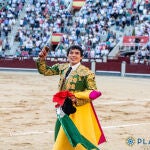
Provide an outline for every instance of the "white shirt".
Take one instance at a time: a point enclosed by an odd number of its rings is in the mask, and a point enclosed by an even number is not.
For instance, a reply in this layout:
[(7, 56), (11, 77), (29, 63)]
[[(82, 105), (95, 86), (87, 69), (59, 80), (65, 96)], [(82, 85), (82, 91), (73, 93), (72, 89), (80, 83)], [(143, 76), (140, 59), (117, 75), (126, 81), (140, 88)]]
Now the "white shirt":
[(69, 77), (71, 72), (77, 69), (77, 68), (81, 63), (80, 62), (72, 66), (69, 64), (69, 67), (72, 67), (72, 69), (69, 74), (68, 74), (66, 78), (68, 78)]
[[(77, 68), (81, 63), (80, 62), (76, 64), (72, 66), (71, 65), (72, 69), (71, 71), (73, 71), (77, 69)], [(70, 65), (68, 66), (70, 67)]]
[(66, 77), (68, 78), (71, 72), (77, 69), (77, 68), (81, 63), (80, 62), (72, 66), (69, 64), (69, 67), (72, 67), (72, 69), (68, 76)]

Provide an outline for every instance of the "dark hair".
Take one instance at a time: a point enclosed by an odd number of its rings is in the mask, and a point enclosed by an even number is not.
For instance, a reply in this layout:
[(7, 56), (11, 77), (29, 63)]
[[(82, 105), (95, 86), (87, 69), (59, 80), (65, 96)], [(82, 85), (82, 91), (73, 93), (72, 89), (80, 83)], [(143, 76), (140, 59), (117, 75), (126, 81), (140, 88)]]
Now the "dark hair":
[(67, 50), (67, 57), (69, 53), (72, 49), (73, 50), (76, 49), (80, 51), (81, 56), (83, 56), (83, 50), (80, 46), (76, 45), (74, 45), (70, 46)]

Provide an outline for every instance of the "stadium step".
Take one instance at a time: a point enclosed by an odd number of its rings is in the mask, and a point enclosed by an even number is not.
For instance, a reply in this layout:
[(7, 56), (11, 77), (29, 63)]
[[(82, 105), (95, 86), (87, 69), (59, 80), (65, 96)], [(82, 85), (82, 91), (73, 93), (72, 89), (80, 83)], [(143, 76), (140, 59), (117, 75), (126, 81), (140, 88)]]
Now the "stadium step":
[(19, 15), (18, 19), (17, 19), (15, 24), (12, 29), (10, 35), (9, 33), (8, 38), (10, 45), (11, 50), (10, 48), (10, 50), (6, 50), (5, 53), (6, 57), (8, 55), (13, 56), (11, 55), (15, 55), (16, 50), (19, 45), (19, 43), (16, 43), (15, 40), (15, 36), (17, 32), (19, 27), (20, 27), (20, 19), (23, 18), (24, 18), (26, 9), (27, 6), (28, 8), (29, 0), (26, 0), (26, 2), (22, 10)]

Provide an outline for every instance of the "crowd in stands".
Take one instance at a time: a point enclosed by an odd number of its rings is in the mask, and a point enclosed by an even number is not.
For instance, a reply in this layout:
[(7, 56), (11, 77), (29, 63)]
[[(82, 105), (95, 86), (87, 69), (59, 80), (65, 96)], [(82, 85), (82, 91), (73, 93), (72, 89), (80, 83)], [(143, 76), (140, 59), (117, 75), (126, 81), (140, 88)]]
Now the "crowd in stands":
[(33, 0), (35, 1), (30, 1), (30, 2), (26, 8), (26, 13), (25, 17), (20, 20), (20, 25), (19, 29), (15, 38), (16, 41), (19, 41), (19, 48), (17, 51), (18, 54), (20, 50), (21, 51), (26, 51), (29, 53), (25, 53), (23, 54), (28, 54), (33, 56), (37, 56), (39, 52), (43, 47), (46, 43), (50, 37), (52, 32), (59, 32), (57, 33), (63, 32), (63, 21), (68, 21), (71, 15), (67, 10), (66, 12), (66, 8), (68, 4), (69, 3), (62, 3), (61, 0), (59, 4), (54, 0), (49, 0), (47, 3), (44, 1)]
[(130, 61), (133, 63), (139, 63), (144, 64), (142, 63), (150, 64), (150, 49), (147, 47), (142, 47), (141, 49), (137, 49), (135, 52), (135, 54), (130, 57)]
[(12, 0), (7, 2), (9, 3), (5, 5), (7, 6), (1, 8), (0, 13), (0, 39), (3, 43), (3, 49), (5, 50), (9, 50), (10, 48), (8, 37), (8, 34), (12, 31), (17, 19), (19, 14), (22, 10), (25, 2), (24, 0)]
[[(55, 57), (62, 57), (66, 55), (66, 49), (69, 45), (74, 44), (79, 44), (85, 51), (85, 58), (94, 58), (92, 57), (100, 58), (109, 54), (115, 46), (119, 43), (122, 38), (116, 34), (120, 32), (124, 33), (127, 27), (134, 27), (133, 32), (125, 33), (126, 35), (145, 36), (150, 36), (150, 3), (146, 1), (142, 0), (137, 1), (133, 0), (87, 0), (85, 4), (80, 11), (75, 13), (74, 10), (69, 11), (68, 7), (72, 2), (68, 0), (30, 0), (26, 8), (25, 6), (25, 16), (21, 18), (18, 30), (15, 36), (15, 41), (20, 43), (16, 51), (16, 56), (37, 56), (39, 52), (47, 42), (51, 35), (51, 33), (63, 33), (62, 39), (55, 51), (51, 51), (48, 55)], [(1, 24), (1, 39), (4, 43), (3, 49), (5, 50), (10, 49), (9, 44), (8, 38), (8, 34), (13, 28), (13, 26), (18, 18), (18, 14), (22, 9), (25, 3), (25, 0), (13, 0), (2, 10), (0, 14), (1, 18), (0, 20)], [(144, 59), (150, 59), (150, 52), (149, 43), (143, 47), (139, 47), (135, 51), (135, 53), (133, 57), (135, 62), (140, 61)], [(143, 55), (140, 59), (138, 56), (140, 52)]]

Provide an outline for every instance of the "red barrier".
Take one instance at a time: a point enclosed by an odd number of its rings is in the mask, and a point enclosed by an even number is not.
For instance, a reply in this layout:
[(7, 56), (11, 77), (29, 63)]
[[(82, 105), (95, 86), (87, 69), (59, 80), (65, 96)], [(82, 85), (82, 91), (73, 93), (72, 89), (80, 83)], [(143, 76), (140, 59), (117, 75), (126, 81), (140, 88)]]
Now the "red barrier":
[[(23, 59), (25, 60), (14, 59), (10, 60), (2, 59), (0, 61), (0, 67), (13, 68), (23, 68), (36, 69), (36, 62), (32, 59)], [(120, 61), (115, 60), (117, 61), (109, 61), (106, 63), (100, 62), (96, 62), (96, 70), (103, 71), (119, 71), (120, 73), (121, 69), (121, 65), (122, 61), (118, 60)], [(140, 64), (131, 64), (127, 62), (126, 65), (126, 73), (133, 73), (146, 74), (150, 74), (150, 65)], [(82, 62), (84, 65), (90, 68), (91, 68), (91, 63), (90, 61), (88, 62)], [(56, 61), (53, 61), (47, 60), (47, 64), (51, 66), (52, 65), (56, 63), (56, 62)], [(62, 62), (58, 62), (57, 63), (64, 63)]]
[(36, 68), (36, 64), (34, 60), (32, 59), (27, 59), (21, 60), (17, 59), (7, 60), (3, 59), (5, 60), (0, 60), (0, 67), (15, 68), (32, 68), (30, 69), (35, 68)]
[(126, 72), (129, 73), (133, 73), (146, 74), (150, 74), (150, 65), (138, 64), (127, 64), (126, 67)]

